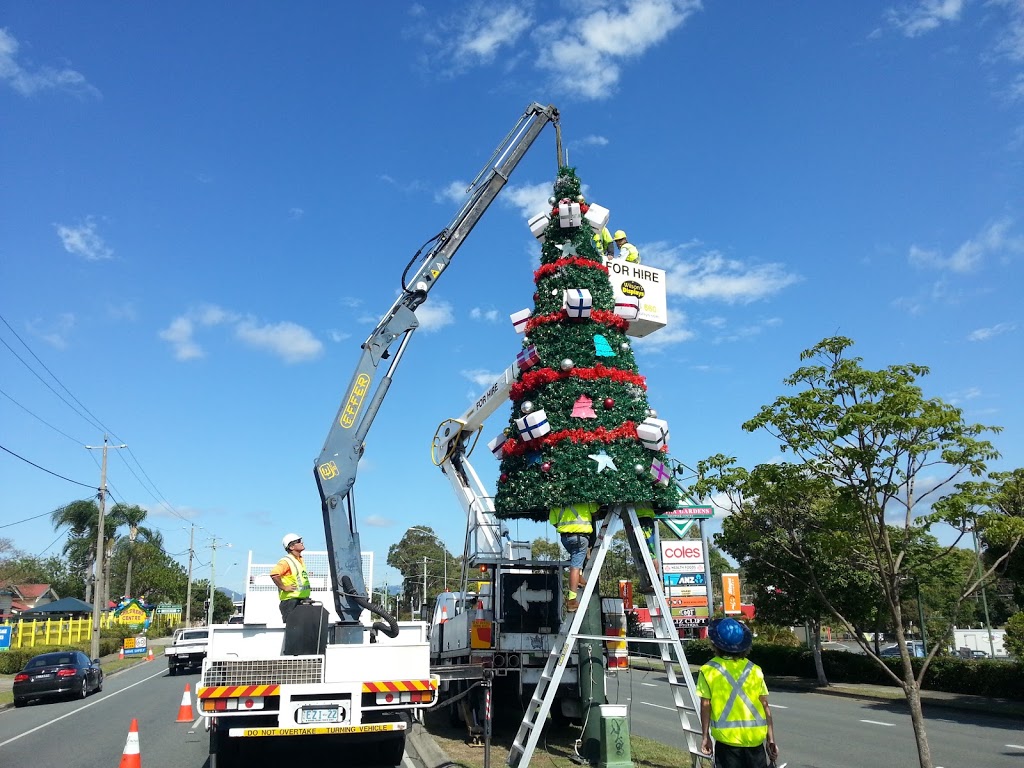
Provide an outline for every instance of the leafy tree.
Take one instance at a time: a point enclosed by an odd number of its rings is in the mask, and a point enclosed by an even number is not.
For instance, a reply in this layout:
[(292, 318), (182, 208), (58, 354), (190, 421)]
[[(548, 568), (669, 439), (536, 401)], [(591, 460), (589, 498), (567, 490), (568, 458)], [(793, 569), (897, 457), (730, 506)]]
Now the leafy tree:
[[(142, 525), (147, 515), (147, 511), (136, 505), (130, 505), (119, 503), (112, 508), (108, 522), (115, 530), (123, 526), (128, 527), (127, 542), (122, 542), (125, 548), (127, 563), (123, 594), (130, 597), (132, 593), (132, 571), (136, 548), (140, 540), (156, 546), (159, 550), (162, 546), (162, 534)], [(109, 577), (108, 579), (108, 598), (109, 596)]]
[(115, 548), (111, 561), (111, 588), (114, 595), (129, 595), (127, 576), (129, 563), (133, 569), (134, 593), (139, 596), (144, 596), (149, 603), (164, 602), (184, 603), (187, 590), (187, 574), (180, 564), (163, 551), (158, 541), (147, 541), (139, 540), (131, 544), (127, 537), (122, 537)]
[(92, 602), (92, 594), (94, 586), (94, 574), (96, 562), (96, 539), (99, 517), (99, 507), (94, 499), (74, 501), (51, 512), (51, 522), (55, 530), (68, 526), (70, 530), (62, 552), (69, 558), (71, 571), (82, 581), (85, 602)]
[(398, 543), (390, 546), (386, 563), (403, 574), (403, 594), (417, 596), (421, 601), (426, 580), (426, 604), (430, 604), (438, 594), (449, 589), (459, 589), (456, 585), (460, 583), (461, 559), (452, 556), (430, 526), (422, 525), (409, 528)]
[(1024, 612), (1018, 612), (1008, 620), (1006, 627), (1006, 631), (1004, 643), (1008, 651), (1018, 659), (1024, 659)]
[[(859, 542), (872, 562), (872, 576), (878, 580), (883, 605), (892, 622), (901, 657), (900, 672), (895, 674), (868, 648), (864, 648), (903, 691), (909, 704), (921, 768), (931, 768), (932, 760), (921, 710), (920, 683), (938, 646), (933, 647), (916, 677), (906, 643), (902, 607), (906, 579), (913, 577), (908, 550), (918, 534), (937, 522), (966, 523), (986, 529), (1012, 549), (1019, 543), (1020, 519), (985, 519), (983, 494), (972, 495), (972, 489), (957, 489), (959, 500), (924, 517), (916, 512), (923, 501), (933, 502), (963, 475), (980, 477), (998, 453), (983, 435), (999, 429), (964, 422), (961, 410), (936, 399), (926, 399), (916, 381), (929, 370), (917, 364), (892, 365), (880, 370), (864, 369), (859, 358), (845, 356), (853, 341), (844, 337), (826, 338), (800, 356), (809, 362), (784, 380), (787, 385), (802, 388), (796, 395), (779, 397), (742, 426), (747, 431), (765, 430), (779, 439), (781, 451), (795, 455), (809, 473), (836, 485), (837, 511), (857, 526)], [(834, 610), (833, 615), (852, 631), (850, 621)], [(819, 597), (826, 598), (819, 586)]]
[(537, 560), (558, 561), (562, 556), (562, 551), (558, 542), (544, 539), (539, 537), (531, 543), (531, 558)]

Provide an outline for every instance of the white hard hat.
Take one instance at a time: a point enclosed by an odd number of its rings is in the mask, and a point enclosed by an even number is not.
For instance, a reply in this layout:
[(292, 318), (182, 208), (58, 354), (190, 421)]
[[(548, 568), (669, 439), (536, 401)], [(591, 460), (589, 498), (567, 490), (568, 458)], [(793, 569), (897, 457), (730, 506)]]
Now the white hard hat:
[(287, 552), (288, 550), (289, 544), (302, 538), (302, 536), (296, 533), (287, 533), (282, 539), (282, 545)]

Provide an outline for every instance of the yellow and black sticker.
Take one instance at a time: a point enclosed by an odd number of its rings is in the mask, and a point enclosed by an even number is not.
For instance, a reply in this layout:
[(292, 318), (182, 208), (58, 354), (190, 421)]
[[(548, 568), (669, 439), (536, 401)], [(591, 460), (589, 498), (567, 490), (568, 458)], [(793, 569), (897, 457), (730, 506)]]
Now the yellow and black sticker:
[(406, 723), (402, 722), (383, 723), (354, 726), (321, 727), (305, 728), (229, 728), (229, 737), (283, 737), (325, 735), (335, 735), (365, 733), (373, 733), (406, 730)]

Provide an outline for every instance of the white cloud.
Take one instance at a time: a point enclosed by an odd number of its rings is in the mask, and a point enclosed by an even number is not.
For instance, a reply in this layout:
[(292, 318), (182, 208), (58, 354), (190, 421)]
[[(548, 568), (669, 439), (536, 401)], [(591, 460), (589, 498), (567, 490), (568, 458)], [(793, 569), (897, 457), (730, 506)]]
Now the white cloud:
[(579, 139), (575, 139), (567, 143), (568, 148), (582, 148), (594, 146), (602, 147), (609, 145), (609, 140), (603, 136), (591, 134)]
[(33, 321), (28, 324), (28, 328), (31, 333), (56, 349), (65, 350), (68, 346), (68, 337), (76, 324), (75, 314), (70, 313), (60, 313), (56, 319), (48, 323), (40, 321)]
[(967, 338), (971, 342), (982, 341), (986, 341), (998, 335), (1016, 330), (1016, 325), (1012, 323), (999, 323), (994, 326), (976, 329), (969, 334)]
[(468, 182), (460, 180), (451, 181), (445, 188), (436, 192), (434, 196), (434, 200), (439, 203), (448, 202), (453, 202), (461, 205), (465, 202), (468, 196), (467, 192)]
[(315, 359), (322, 353), (323, 345), (308, 329), (288, 321), (272, 324), (258, 324), (251, 318), (236, 323), (235, 335), (245, 343), (258, 349), (263, 349), (271, 352), (289, 364)]
[(962, 391), (951, 393), (947, 398), (948, 402), (953, 405), (960, 405), (966, 401), (976, 399), (982, 395), (981, 389), (977, 387), (970, 387)]
[(540, 212), (550, 210), (548, 200), (552, 195), (552, 182), (542, 182), (537, 184), (525, 185), (506, 185), (499, 199), (504, 204), (518, 209), (525, 222)]
[(484, 310), (478, 307), (475, 307), (470, 310), (470, 317), (474, 320), (484, 320), (488, 322), (497, 322), (499, 318), (499, 314), (497, 310), (493, 309), (488, 310)]
[(99, 91), (87, 82), (82, 74), (70, 68), (58, 69), (46, 66), (34, 67), (20, 63), (18, 55), (20, 44), (5, 28), (0, 28), (0, 82), (6, 82), (18, 93), (24, 96), (30, 96), (38, 92), (48, 90), (63, 90), (78, 94), (99, 96)]
[(940, 269), (961, 273), (973, 271), (988, 256), (1006, 256), (1024, 253), (1024, 237), (1010, 233), (1013, 221), (1004, 217), (988, 225), (974, 237), (963, 242), (949, 257), (945, 257), (939, 250), (925, 248), (915, 244), (911, 246), (908, 255), (909, 262), (915, 266)]
[(640, 338), (631, 339), (630, 343), (634, 345), (637, 349), (641, 349), (647, 352), (662, 352), (668, 347), (692, 340), (697, 336), (687, 325), (687, 317), (685, 313), (674, 311), (670, 307), (669, 314), (669, 324), (659, 330)]
[(392, 519), (381, 516), (381, 515), (372, 514), (361, 519), (361, 523), (366, 526), (381, 528), (387, 528), (391, 527), (395, 524)]
[(914, 5), (888, 9), (885, 13), (886, 21), (907, 37), (917, 37), (932, 31), (944, 24), (958, 21), (964, 5), (963, 0), (920, 0)]
[(720, 252), (712, 250), (690, 255), (700, 244), (693, 243), (673, 248), (664, 243), (641, 245), (640, 250), (645, 263), (657, 264), (667, 272), (667, 286), (669, 294), (693, 300), (717, 300), (729, 303), (748, 303), (769, 297), (800, 281), (800, 276), (787, 271), (781, 263), (748, 264), (740, 260), (725, 258)]
[(297, 207), (293, 207), (289, 209), (288, 215), (290, 220), (296, 220), (301, 218), (306, 214), (303, 208)]
[(89, 261), (98, 261), (113, 258), (113, 251), (106, 244), (103, 239), (96, 231), (96, 224), (92, 216), (88, 216), (83, 223), (77, 226), (71, 226), (59, 224), (55, 225), (59, 237), (65, 250), (70, 253), (83, 257)]
[(1012, 61), (1019, 62), (1024, 61), (1024, 4), (1017, 0), (993, 0), (989, 5), (1005, 8), (1009, 17), (1003, 27), (1001, 36), (997, 45), (997, 52), (1005, 56)]
[(418, 307), (415, 313), (420, 325), (420, 329), (427, 333), (437, 331), (446, 326), (454, 323), (454, 312), (451, 303), (439, 300), (425, 302)]
[(540, 67), (564, 89), (574, 95), (597, 100), (611, 96), (620, 76), (619, 62), (640, 57), (649, 49), (661, 42), (693, 13), (701, 8), (700, 0), (629, 0), (603, 4), (583, 10), (582, 16), (552, 23), (538, 28), (533, 35), (538, 47), (537, 61)]
[(195, 337), (198, 330), (223, 326), (231, 326), (235, 338), (254, 348), (268, 351), (288, 363), (301, 362), (319, 357), (324, 345), (307, 329), (297, 324), (287, 321), (274, 324), (260, 324), (253, 318), (244, 316), (216, 305), (204, 305), (192, 309), (172, 320), (168, 327), (159, 332), (159, 337), (170, 344), (177, 360), (186, 361), (205, 357), (205, 352)]
[(533, 20), (527, 8), (514, 6), (503, 8), (485, 4), (481, 4), (472, 8), (464, 16), (462, 29), (456, 40), (454, 53), (457, 63), (470, 64), (479, 62), (488, 63), (493, 61), (498, 51), (504, 47), (511, 48), (523, 33), (532, 26)]
[[(494, 372), (483, 369), (468, 369), (460, 371), (460, 375), (474, 384), (481, 389), (489, 386), (494, 383), (503, 372)], [(479, 391), (470, 395), (472, 397), (479, 396)]]
[(331, 329), (327, 331), (328, 338), (333, 342), (338, 343), (346, 340), (352, 336), (349, 333), (335, 329)]

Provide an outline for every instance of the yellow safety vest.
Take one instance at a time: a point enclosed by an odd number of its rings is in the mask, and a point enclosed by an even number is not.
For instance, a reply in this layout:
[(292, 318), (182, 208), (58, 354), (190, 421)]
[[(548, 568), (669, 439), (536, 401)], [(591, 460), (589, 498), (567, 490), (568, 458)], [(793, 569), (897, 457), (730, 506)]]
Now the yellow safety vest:
[(594, 234), (593, 237), (595, 247), (601, 256), (614, 256), (613, 239), (607, 227), (604, 227), (601, 231)]
[(640, 264), (640, 254), (638, 249), (628, 242), (622, 246), (619, 251), (619, 257), (624, 258), (627, 262)]
[(294, 585), (291, 590), (279, 590), (279, 600), (298, 598), (308, 598), (311, 593), (309, 576), (305, 564), (289, 553), (283, 559), (289, 561), (290, 573), (282, 577), (282, 581), (287, 585)]
[(582, 503), (563, 507), (555, 507), (550, 510), (549, 520), (559, 533), (591, 533), (593, 529), (592, 522), (592, 517), (599, 507), (598, 503)]
[(763, 743), (767, 735), (767, 717), (759, 698), (767, 693), (761, 669), (746, 659), (725, 659), (717, 656), (701, 668), (698, 683), (698, 693), (701, 698), (710, 698), (712, 719), (710, 729), (712, 738), (725, 744), (742, 747), (755, 747)]

